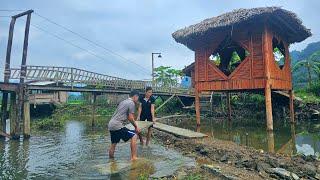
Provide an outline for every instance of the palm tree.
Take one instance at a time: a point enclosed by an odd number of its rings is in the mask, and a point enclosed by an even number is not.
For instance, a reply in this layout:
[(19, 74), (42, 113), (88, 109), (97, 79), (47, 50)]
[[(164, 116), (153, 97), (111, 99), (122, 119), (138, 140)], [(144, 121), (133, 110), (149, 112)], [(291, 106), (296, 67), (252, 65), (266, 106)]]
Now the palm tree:
[(310, 56), (304, 60), (302, 60), (296, 63), (293, 67), (292, 71), (295, 71), (301, 68), (302, 67), (306, 68), (308, 73), (308, 83), (310, 88), (312, 84), (312, 75), (311, 77), (312, 72), (315, 72), (320, 80), (320, 51), (317, 51)]

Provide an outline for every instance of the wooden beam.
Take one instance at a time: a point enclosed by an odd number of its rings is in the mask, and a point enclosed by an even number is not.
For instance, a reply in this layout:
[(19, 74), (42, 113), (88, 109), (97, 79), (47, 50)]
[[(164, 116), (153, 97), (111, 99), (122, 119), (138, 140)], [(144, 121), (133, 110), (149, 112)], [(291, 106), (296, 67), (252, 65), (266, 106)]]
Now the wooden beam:
[(155, 112), (157, 112), (166, 104), (176, 95), (174, 94), (171, 96), (164, 102), (158, 107), (156, 108)]
[(185, 106), (185, 105), (182, 101), (179, 96), (176, 96), (178, 100), (181, 104), (184, 108)]

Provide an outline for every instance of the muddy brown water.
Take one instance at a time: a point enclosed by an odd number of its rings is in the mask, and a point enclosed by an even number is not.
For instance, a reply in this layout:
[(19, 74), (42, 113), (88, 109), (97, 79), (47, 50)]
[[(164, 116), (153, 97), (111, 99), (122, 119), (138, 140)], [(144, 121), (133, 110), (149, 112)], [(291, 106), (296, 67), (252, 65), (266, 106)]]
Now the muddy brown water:
[(300, 154), (317, 156), (319, 159), (320, 153), (320, 122), (311, 120), (303, 121), (299, 121), (294, 125), (287, 121), (279, 120), (275, 120), (274, 125), (274, 131), (269, 134), (266, 130), (266, 126), (263, 120), (239, 120), (230, 122), (225, 119), (221, 119), (203, 118), (201, 121), (201, 126), (197, 128), (195, 119), (191, 118), (171, 122), (172, 125), (204, 133), (208, 135), (212, 138), (215, 138), (223, 140), (232, 141), (236, 143), (253, 147), (256, 149), (271, 152), (275, 152), (290, 155)]
[(30, 139), (17, 141), (5, 139), (0, 140), (0, 179), (135, 179), (143, 177), (160, 177), (170, 175), (180, 168), (188, 166), (195, 166), (195, 160), (184, 156), (176, 151), (167, 148), (155, 142), (152, 143), (150, 147), (143, 147), (138, 144), (138, 154), (140, 159), (135, 162), (130, 162), (130, 150), (129, 143), (120, 143), (117, 147), (115, 155), (115, 160), (110, 160), (107, 155), (107, 150), (110, 144), (110, 139), (109, 134), (105, 129), (93, 130), (83, 121), (71, 120), (66, 122), (65, 128), (59, 131), (33, 131)]

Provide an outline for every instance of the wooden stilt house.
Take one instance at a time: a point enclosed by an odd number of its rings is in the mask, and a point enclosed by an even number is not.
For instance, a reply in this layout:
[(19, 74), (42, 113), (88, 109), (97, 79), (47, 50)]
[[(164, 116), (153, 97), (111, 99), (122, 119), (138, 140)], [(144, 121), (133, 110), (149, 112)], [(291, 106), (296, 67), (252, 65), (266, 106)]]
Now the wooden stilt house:
[(289, 44), (300, 42), (311, 36), (310, 30), (305, 27), (295, 14), (279, 7), (261, 7), (263, 8), (244, 9), (240, 9), (214, 17), (206, 19), (201, 22), (182, 29), (173, 33), (173, 38), (179, 43), (183, 44), (195, 52), (195, 58), (194, 69), (191, 73), (195, 89), (195, 99), (197, 123), (200, 126), (200, 111), (199, 94), (206, 91), (223, 91), (227, 92), (234, 91), (248, 91), (257, 90), (264, 91), (265, 95), (267, 130), (273, 130), (271, 95), (271, 90), (278, 90), (287, 91), (290, 95), (290, 104), (291, 120), (294, 121), (293, 102), (292, 81), (289, 52)]

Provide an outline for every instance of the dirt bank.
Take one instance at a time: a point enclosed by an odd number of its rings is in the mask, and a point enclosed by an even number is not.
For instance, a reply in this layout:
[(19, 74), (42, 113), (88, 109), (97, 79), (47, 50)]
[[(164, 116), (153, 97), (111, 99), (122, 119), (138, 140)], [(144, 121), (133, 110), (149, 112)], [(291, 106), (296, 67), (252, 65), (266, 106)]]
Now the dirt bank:
[(182, 139), (166, 133), (154, 129), (154, 136), (157, 141), (164, 144), (169, 148), (173, 148), (183, 153), (184, 155), (193, 157), (202, 165), (200, 169), (195, 169), (195, 171), (202, 173), (211, 174), (216, 178), (230, 179), (297, 179), (298, 177), (308, 179), (320, 179), (320, 162), (311, 156), (299, 156), (291, 157), (284, 155), (267, 153), (262, 151), (259, 151), (249, 147), (238, 145), (232, 142), (224, 141), (210, 138), (206, 138), (201, 140), (187, 139)]

